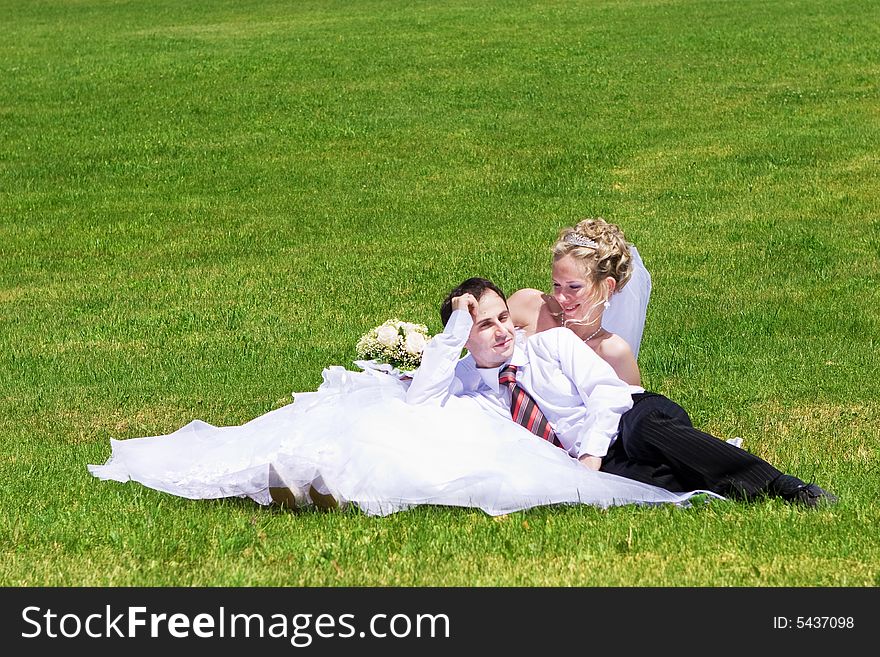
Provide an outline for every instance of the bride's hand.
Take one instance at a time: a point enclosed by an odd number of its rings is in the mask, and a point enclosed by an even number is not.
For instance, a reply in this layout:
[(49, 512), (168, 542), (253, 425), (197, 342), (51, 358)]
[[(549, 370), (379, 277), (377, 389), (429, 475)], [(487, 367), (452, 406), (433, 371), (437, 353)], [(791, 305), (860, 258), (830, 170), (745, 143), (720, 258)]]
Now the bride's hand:
[(451, 301), (451, 306), (453, 310), (467, 309), (473, 318), (476, 314), (478, 306), (478, 301), (471, 293), (465, 293), (465, 294), (455, 297)]

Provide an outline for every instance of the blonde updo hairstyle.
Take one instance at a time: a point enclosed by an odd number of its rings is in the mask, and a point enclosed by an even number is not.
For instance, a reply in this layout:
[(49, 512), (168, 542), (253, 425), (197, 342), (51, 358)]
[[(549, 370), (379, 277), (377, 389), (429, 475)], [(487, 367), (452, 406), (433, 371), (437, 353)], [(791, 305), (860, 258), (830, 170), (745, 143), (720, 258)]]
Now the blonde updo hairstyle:
[[(617, 225), (609, 223), (602, 218), (589, 218), (580, 221), (576, 226), (562, 229), (552, 249), (554, 262), (566, 256), (572, 256), (582, 269), (585, 280), (591, 284), (598, 299), (594, 300), (597, 306), (608, 300), (602, 297), (604, 288), (602, 281), (610, 276), (616, 283), (615, 292), (620, 291), (632, 277), (632, 257), (628, 243), (622, 231)], [(592, 241), (597, 246), (584, 246), (574, 242)]]

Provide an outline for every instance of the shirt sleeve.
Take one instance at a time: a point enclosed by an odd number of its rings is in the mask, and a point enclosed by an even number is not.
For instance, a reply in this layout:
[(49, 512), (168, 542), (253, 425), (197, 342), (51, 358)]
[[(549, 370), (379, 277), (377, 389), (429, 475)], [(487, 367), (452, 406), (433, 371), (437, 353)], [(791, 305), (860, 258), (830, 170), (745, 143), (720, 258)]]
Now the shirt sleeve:
[(558, 331), (560, 366), (563, 372), (577, 388), (586, 410), (581, 429), (570, 453), (578, 458), (585, 455), (604, 457), (617, 434), (620, 420), (623, 414), (632, 408), (631, 386), (618, 377), (611, 366), (580, 340), (570, 330)]
[(449, 398), (455, 394), (457, 388), (461, 387), (455, 375), (456, 367), (473, 325), (473, 320), (467, 308), (453, 311), (443, 332), (436, 335), (426, 345), (422, 355), (421, 364), (414, 374), (406, 395), (407, 403), (417, 405), (421, 404), (444, 405)]

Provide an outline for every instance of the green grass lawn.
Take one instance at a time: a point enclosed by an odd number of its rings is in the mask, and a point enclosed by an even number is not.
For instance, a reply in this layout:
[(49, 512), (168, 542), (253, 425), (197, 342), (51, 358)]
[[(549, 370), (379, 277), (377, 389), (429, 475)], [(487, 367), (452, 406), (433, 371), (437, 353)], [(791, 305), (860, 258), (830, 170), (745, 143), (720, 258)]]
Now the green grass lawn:
[[(394, 1), (170, 0), (0, 0), (0, 459), (0, 585), (273, 585), (880, 586), (880, 391), (877, 335), (880, 330), (880, 5), (873, 0), (727, 1), (719, 0)], [(95, 480), (85, 468), (109, 455), (109, 439), (169, 433), (196, 417), (217, 425), (238, 424), (289, 402), (291, 391), (315, 389), (324, 366), (351, 363), (358, 336), (393, 315), (440, 329), (436, 308), (447, 289), (469, 275), (487, 275), (507, 289), (548, 286), (550, 245), (560, 227), (595, 214), (620, 224), (638, 247), (655, 282), (640, 360), (645, 386), (683, 403), (698, 425), (722, 437), (741, 436), (749, 450), (840, 495), (838, 506), (813, 513), (775, 501), (713, 504), (694, 509), (549, 507), (493, 518), (469, 509), (421, 508), (380, 519), (356, 513), (281, 512), (240, 500), (188, 501), (143, 488)]]

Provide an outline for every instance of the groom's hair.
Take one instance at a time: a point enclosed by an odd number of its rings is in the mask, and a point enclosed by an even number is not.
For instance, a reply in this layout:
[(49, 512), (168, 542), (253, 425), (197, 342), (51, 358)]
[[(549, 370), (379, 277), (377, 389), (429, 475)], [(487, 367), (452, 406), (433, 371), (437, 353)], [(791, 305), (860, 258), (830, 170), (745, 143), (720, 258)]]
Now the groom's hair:
[(472, 294), (478, 301), (486, 290), (490, 290), (494, 292), (506, 303), (506, 297), (503, 291), (491, 281), (487, 279), (478, 277), (474, 277), (466, 280), (450, 291), (442, 303), (440, 309), (440, 313), (443, 325), (445, 327), (452, 313), (452, 299), (465, 294)]

